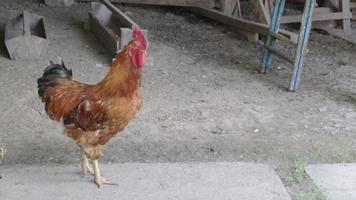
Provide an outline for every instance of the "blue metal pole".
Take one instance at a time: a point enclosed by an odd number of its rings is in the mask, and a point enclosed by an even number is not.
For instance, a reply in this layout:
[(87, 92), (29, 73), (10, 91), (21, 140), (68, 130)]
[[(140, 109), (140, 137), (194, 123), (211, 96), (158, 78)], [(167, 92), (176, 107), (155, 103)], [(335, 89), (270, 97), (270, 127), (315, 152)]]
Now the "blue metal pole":
[(303, 16), (301, 26), (297, 50), (296, 49), (295, 63), (292, 74), (292, 76), (289, 90), (294, 91), (295, 91), (299, 88), (302, 70), (305, 56), (309, 40), (309, 38), (312, 26), (312, 18), (315, 2), (315, 0), (306, 0)]
[[(276, 0), (272, 15), (270, 27), (268, 31), (278, 33), (281, 21), (281, 19), (284, 9), (286, 0)], [(266, 73), (269, 65), (271, 64), (272, 60), (272, 53), (267, 49), (265, 49), (261, 67), (260, 71), (262, 72), (260, 73)], [(275, 41), (275, 38), (274, 38), (269, 34), (268, 33), (265, 43), (266, 46), (273, 46)]]

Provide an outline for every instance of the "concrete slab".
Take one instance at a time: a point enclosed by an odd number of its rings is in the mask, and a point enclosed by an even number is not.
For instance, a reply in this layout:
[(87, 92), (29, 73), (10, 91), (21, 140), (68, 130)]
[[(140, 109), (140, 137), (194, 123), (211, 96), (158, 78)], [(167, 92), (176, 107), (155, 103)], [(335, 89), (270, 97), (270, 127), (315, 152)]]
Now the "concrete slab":
[(81, 178), (79, 167), (73, 166), (46, 167), (22, 166), (8, 167), (1, 170), (3, 177), (0, 181), (0, 199), (12, 200), (23, 199), (31, 200), (44, 199), (58, 200), (83, 199), (90, 200), (94, 199), (147, 200), (242, 200), (291, 200), (281, 181), (272, 168), (261, 164), (239, 163), (210, 163), (172, 164), (150, 164), (131, 163), (127, 164), (118, 164), (101, 166), (105, 176), (110, 177), (112, 181), (118, 183), (120, 186), (108, 186), (98, 189), (92, 182), (92, 177)]
[(356, 164), (323, 164), (321, 165), (310, 165), (305, 168), (307, 173), (324, 194), (326, 196), (331, 200), (356, 200)]

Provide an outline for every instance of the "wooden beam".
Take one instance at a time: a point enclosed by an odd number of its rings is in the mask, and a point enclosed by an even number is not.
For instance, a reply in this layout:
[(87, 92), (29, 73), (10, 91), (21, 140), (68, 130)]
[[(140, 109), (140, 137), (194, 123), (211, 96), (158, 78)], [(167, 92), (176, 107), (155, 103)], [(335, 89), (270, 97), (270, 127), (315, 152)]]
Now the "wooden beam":
[[(268, 25), (239, 18), (235, 18), (213, 9), (202, 8), (194, 7), (195, 8), (190, 8), (190, 10), (196, 13), (209, 18), (213, 19), (222, 23), (225, 24), (232, 26), (240, 30), (246, 31), (254, 33), (258, 33), (265, 36), (269, 33), (269, 27)], [(279, 32), (282, 35), (286, 37), (294, 43), (297, 43), (298, 37), (298, 35), (292, 32), (286, 30), (280, 29)]]
[[(177, 6), (189, 6), (187, 7), (196, 6), (209, 8), (213, 8), (216, 6), (215, 1), (216, 0), (110, 0), (110, 2), (115, 3), (119, 3), (138, 4), (157, 5)], [(80, 2), (91, 2), (96, 1), (98, 0), (77, 0)]]
[[(319, 21), (332, 20), (336, 20), (349, 19), (352, 17), (350, 12), (337, 12), (325, 14), (320, 14), (316, 12), (313, 15), (313, 21)], [(288, 15), (282, 17), (282, 23), (296, 23), (301, 22), (302, 16), (303, 15)]]
[[(342, 12), (346, 14), (350, 13), (350, 18), (345, 18), (341, 19), (342, 21), (342, 27), (346, 33), (350, 34), (351, 32), (351, 24), (350, 19), (353, 18), (352, 12), (351, 14), (350, 12), (351, 8), (350, 7), (354, 6), (355, 2), (350, 3), (350, 0), (329, 0), (329, 1), (337, 10)], [(341, 6), (340, 4), (341, 2)]]
[[(136, 27), (134, 26), (138, 27), (138, 25), (132, 20), (128, 17), (120, 10), (112, 4), (111, 4), (109, 0), (100, 0), (101, 3), (106, 6), (106, 8), (110, 10), (120, 22), (122, 24), (126, 27), (131, 28)], [(93, 4), (95, 4), (94, 2)]]

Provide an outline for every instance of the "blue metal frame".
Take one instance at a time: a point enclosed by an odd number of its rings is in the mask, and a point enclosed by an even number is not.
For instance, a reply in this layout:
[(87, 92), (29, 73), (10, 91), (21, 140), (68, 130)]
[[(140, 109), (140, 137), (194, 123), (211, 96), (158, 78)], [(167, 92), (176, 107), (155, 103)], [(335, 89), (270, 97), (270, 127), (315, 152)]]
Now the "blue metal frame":
[[(278, 33), (281, 22), (281, 18), (283, 13), (286, 0), (276, 0), (275, 5), (273, 10), (271, 22), (269, 30), (271, 32)], [(271, 64), (272, 60), (272, 54), (269, 49), (265, 49), (264, 55), (263, 58), (263, 62), (261, 68), (261, 73), (266, 73), (269, 65)], [(265, 45), (269, 46), (273, 46), (276, 39), (269, 34), (268, 35), (265, 44)]]
[[(312, 25), (312, 16), (315, 4), (315, 0), (306, 0), (303, 14), (300, 32), (299, 36), (297, 49), (296, 49), (294, 66), (291, 80), (289, 90), (294, 91), (298, 89), (300, 83), (300, 79), (304, 62), (304, 60), (308, 43), (311, 29)], [(270, 33), (278, 33), (281, 22), (282, 15), (284, 10), (286, 0), (276, 0), (272, 15), (271, 23), (269, 29)], [(271, 51), (265, 48), (261, 67), (260, 69), (261, 73), (266, 73), (269, 65), (271, 64), (273, 55)], [(265, 42), (265, 46), (273, 47), (275, 42), (276, 38), (269, 34), (268, 35)]]
[(294, 91), (295, 91), (299, 88), (301, 76), (302, 71), (306, 52), (309, 40), (309, 38), (312, 26), (312, 17), (315, 4), (315, 0), (306, 0), (302, 21), (299, 38), (298, 45), (296, 52), (295, 58), (295, 62), (294, 66), (291, 80), (289, 90)]

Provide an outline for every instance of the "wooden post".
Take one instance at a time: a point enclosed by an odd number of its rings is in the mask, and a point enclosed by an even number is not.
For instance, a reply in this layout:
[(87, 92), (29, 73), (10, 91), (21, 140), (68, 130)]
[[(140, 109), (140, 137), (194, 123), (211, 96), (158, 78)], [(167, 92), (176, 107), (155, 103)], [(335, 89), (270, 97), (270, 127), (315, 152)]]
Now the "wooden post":
[[(231, 16), (233, 15), (235, 6), (236, 4), (239, 8), (239, 0), (220, 0), (220, 10), (224, 13)], [(259, 37), (258, 34), (259, 33), (254, 33), (243, 31), (238, 31), (239, 34), (245, 37), (248, 41), (253, 42), (257, 42)], [(237, 16), (240, 17), (242, 16)], [(237, 9), (239, 9), (238, 7)]]
[[(263, 0), (250, 0), (250, 3), (252, 7), (252, 9), (255, 15), (256, 15), (257, 21), (262, 23), (269, 24), (270, 22), (270, 17), (268, 12), (269, 12), (266, 8), (263, 2)], [(265, 4), (268, 5), (268, 3)]]
[(236, 0), (220, 0), (220, 6), (221, 6), (220, 8), (222, 12), (226, 13), (231, 15), (233, 12), (234, 6), (236, 2)]
[[(351, 23), (350, 18), (346, 19), (343, 19), (342, 21), (342, 25), (344, 30), (347, 34), (351, 34)], [(342, 1), (341, 4), (341, 8), (342, 12), (346, 13), (350, 13), (350, 0), (340, 0)]]

